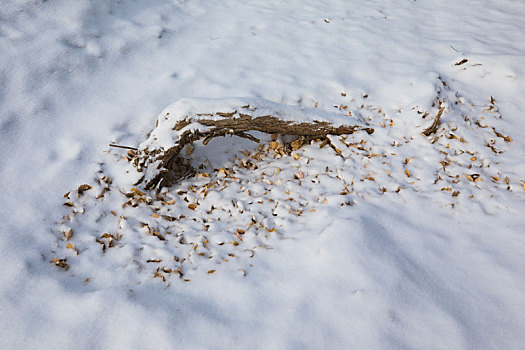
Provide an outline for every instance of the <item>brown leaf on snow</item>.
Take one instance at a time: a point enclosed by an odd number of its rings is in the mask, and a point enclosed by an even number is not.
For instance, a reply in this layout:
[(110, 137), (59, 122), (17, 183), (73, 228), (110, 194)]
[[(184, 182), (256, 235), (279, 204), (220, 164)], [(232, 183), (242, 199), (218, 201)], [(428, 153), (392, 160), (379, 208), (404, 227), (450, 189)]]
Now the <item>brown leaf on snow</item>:
[(69, 269), (69, 265), (67, 263), (67, 259), (57, 259), (56, 255), (52, 260), (51, 263), (55, 264), (58, 267), (62, 268), (66, 271), (70, 270)]
[(80, 185), (77, 190), (78, 196), (84, 195), (82, 194), (87, 191), (92, 189), (92, 186), (91, 186), (87, 184), (82, 184), (84, 185)]
[(132, 197), (136, 195), (140, 196), (144, 196), (147, 194), (134, 187), (129, 191), (131, 192), (127, 193), (126, 192), (126, 197)]
[(197, 208), (197, 204), (193, 203), (189, 203), (191, 204), (188, 204), (188, 208), (192, 210), (195, 210)]
[[(234, 232), (234, 233), (239, 240), (243, 241), (243, 239), (240, 235), (240, 234), (244, 234), (244, 231), (239, 229), (236, 230), (238, 231)], [(243, 233), (240, 233), (241, 232)]]
[(76, 255), (80, 254), (79, 253), (75, 246), (73, 244), (69, 243), (67, 243), (66, 248), (75, 251)]
[(65, 241), (69, 241), (73, 236), (73, 230), (74, 229), (70, 228), (66, 231), (62, 231), (62, 233), (64, 237), (67, 240)]
[(481, 181), (482, 179), (480, 175), (481, 174), (470, 174), (472, 175), (465, 174), (465, 177), (469, 180), (473, 182)]
[(290, 144), (293, 151), (295, 151), (300, 148), (303, 144), (303, 141), (299, 139), (298, 139), (294, 141)]
[(166, 238), (159, 233), (160, 232), (155, 231), (151, 233), (153, 234), (152, 235), (156, 236), (159, 240), (164, 241), (165, 239)]

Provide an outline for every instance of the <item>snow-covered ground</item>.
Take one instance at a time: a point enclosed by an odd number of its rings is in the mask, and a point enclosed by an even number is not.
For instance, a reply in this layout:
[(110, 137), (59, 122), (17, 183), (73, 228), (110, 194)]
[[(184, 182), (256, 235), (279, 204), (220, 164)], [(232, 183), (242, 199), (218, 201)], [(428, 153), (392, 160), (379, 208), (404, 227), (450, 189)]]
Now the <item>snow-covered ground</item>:
[[(0, 342), (5, 349), (50, 348), (233, 348), (296, 349), (310, 348), (521, 349), (525, 341), (525, 103), (525, 5), (524, 1), (424, 0), (371, 1), (95, 0), (7, 0), (0, 6), (0, 235)], [(332, 137), (329, 146), (313, 142), (284, 155), (280, 144), (261, 134), (261, 145), (234, 136), (217, 139), (185, 152), (200, 173), (158, 193), (133, 184), (140, 174), (123, 158), (128, 150), (107, 147), (110, 142), (139, 148), (167, 146), (171, 124), (183, 115), (235, 111), (246, 102), (292, 120), (328, 120), (373, 128), (374, 132)], [(422, 135), (442, 108), (441, 125), (433, 135)]]

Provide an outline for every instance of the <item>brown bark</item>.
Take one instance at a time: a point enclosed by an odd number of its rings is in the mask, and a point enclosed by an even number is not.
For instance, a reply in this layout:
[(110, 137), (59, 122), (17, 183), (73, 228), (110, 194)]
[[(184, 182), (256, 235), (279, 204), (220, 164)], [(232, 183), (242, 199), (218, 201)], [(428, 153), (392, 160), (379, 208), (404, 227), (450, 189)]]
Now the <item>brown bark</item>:
[(161, 154), (155, 156), (161, 162), (158, 166), (159, 172), (144, 185), (147, 190), (170, 186), (183, 177), (190, 176), (195, 173), (188, 161), (181, 156), (181, 152), (185, 146), (201, 139), (205, 145), (213, 138), (228, 135), (234, 135), (259, 142), (259, 140), (247, 132), (256, 131), (272, 134), (290, 135), (300, 137), (306, 142), (317, 139), (323, 140), (329, 135), (335, 135), (350, 134), (358, 130), (364, 130), (370, 134), (375, 131), (370, 128), (363, 128), (350, 125), (334, 126), (328, 122), (322, 121), (315, 121), (311, 123), (303, 122), (299, 123), (283, 120), (271, 115), (255, 117), (240, 112), (236, 118), (234, 113), (215, 113), (222, 118), (217, 120), (200, 118), (207, 115), (201, 115), (196, 118), (191, 118), (179, 121), (172, 129), (178, 131), (191, 124), (200, 124), (210, 128), (206, 132), (193, 129), (183, 132), (173, 146)]

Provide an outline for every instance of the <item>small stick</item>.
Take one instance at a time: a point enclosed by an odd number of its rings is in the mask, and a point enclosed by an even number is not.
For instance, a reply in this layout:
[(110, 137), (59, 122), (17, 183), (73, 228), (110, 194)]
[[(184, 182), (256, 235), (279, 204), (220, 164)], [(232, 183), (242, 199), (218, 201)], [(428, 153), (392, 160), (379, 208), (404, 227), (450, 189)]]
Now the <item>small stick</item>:
[(127, 146), (118, 145), (114, 144), (109, 144), (110, 147), (114, 147), (119, 148), (128, 149), (136, 151), (138, 151), (138, 148)]
[(455, 51), (459, 53), (459, 52), (454, 46), (450, 45), (451, 48)]
[(429, 136), (432, 134), (436, 133), (438, 129), (440, 124), (440, 120), (441, 116), (445, 109), (444, 105), (443, 107), (441, 107), (433, 122), (431, 126), (426, 129), (422, 132), (425, 136)]

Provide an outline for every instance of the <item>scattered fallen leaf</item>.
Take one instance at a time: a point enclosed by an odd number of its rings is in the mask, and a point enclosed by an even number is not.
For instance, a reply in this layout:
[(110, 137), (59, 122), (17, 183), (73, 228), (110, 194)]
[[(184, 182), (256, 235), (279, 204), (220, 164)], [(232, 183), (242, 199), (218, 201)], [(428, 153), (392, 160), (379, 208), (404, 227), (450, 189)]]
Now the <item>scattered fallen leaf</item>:
[(78, 255), (79, 253), (75, 246), (73, 244), (69, 243), (67, 243), (66, 248), (69, 249), (73, 250)]
[(126, 197), (134, 197), (136, 195), (140, 196), (144, 196), (147, 194), (134, 187), (129, 191), (131, 192), (126, 193)]
[(151, 233), (153, 234), (152, 235), (156, 236), (159, 240), (164, 241), (165, 241), (165, 237), (160, 234), (159, 232), (155, 231)]
[(65, 231), (62, 232), (62, 233), (67, 242), (68, 241), (73, 237), (73, 230), (74, 229), (70, 228), (66, 231)]
[(294, 151), (298, 149), (303, 145), (303, 141), (299, 139), (296, 140), (291, 142), (291, 146)]
[(411, 176), (409, 170), (407, 169), (405, 169), (405, 175), (406, 173), (407, 177), (410, 177)]
[(192, 210), (195, 210), (197, 208), (197, 204), (193, 203), (189, 203), (191, 204), (188, 204), (188, 208)]
[(298, 179), (303, 179), (304, 177), (304, 175), (301, 170), (299, 173), (295, 173), (294, 176)]
[(216, 272), (216, 270), (208, 270), (207, 274), (208, 272), (208, 274), (212, 274)]
[(79, 196), (83, 195), (84, 192), (92, 189), (92, 186), (91, 186), (87, 184), (83, 184), (78, 187), (77, 192)]
[(67, 260), (66, 258), (62, 259), (57, 259), (56, 255), (52, 260), (51, 263), (52, 263), (59, 267), (65, 269), (63, 270), (68, 271), (69, 269), (69, 265), (67, 264)]

